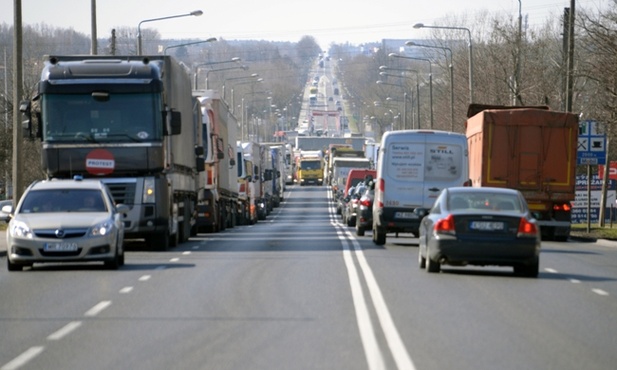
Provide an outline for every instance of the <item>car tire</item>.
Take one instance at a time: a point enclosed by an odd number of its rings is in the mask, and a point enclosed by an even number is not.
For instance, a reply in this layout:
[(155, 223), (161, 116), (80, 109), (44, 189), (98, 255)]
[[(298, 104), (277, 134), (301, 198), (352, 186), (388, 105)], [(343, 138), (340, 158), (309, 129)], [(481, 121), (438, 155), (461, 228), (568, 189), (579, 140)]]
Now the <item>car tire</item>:
[(516, 265), (513, 267), (514, 271), (514, 273), (521, 276), (533, 278), (537, 278), (539, 273), (539, 259), (536, 259), (533, 263), (526, 265)]
[(428, 248), (426, 250), (426, 268), (427, 272), (432, 273), (439, 273), (440, 271), (440, 264), (436, 261), (435, 261), (430, 258), (430, 254)]
[(418, 265), (420, 269), (422, 269), (426, 268), (426, 258), (422, 255), (421, 251), (421, 247), (419, 247), (418, 250)]
[(355, 219), (352, 215), (352, 217), (347, 217), (346, 224), (349, 227), (354, 227), (355, 225)]
[(120, 266), (121, 265), (120, 256), (117, 251), (117, 248), (116, 250), (116, 254), (113, 259), (108, 261), (104, 261), (104, 266), (108, 269), (113, 270), (117, 270)]
[(375, 226), (373, 228), (373, 240), (374, 244), (379, 245), (384, 245), (386, 242), (386, 234), (385, 230), (382, 230)]
[(23, 269), (23, 265), (15, 264), (12, 263), (8, 257), (7, 258), (7, 267), (8, 271), (22, 271)]
[(356, 235), (359, 236), (364, 236), (365, 234), (365, 228), (357, 223), (356, 224)]

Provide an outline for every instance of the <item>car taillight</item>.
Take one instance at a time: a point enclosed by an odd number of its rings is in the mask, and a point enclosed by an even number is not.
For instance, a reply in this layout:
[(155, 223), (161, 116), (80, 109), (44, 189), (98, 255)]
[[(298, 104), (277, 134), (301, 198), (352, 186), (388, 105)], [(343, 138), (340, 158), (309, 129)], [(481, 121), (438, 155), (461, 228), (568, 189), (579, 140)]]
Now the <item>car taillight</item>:
[(534, 238), (537, 234), (537, 225), (523, 217), (520, 221), (518, 230), (517, 235), (518, 237), (525, 236), (534, 236)]
[(435, 223), (433, 228), (436, 233), (447, 234), (454, 234), (455, 232), (455, 223), (453, 215), (450, 214), (445, 218), (440, 219)]
[(360, 204), (361, 206), (370, 207), (371, 205), (371, 200), (367, 198), (361, 198), (360, 200)]
[(385, 182), (383, 178), (381, 178), (376, 185), (378, 190), (382, 192), (386, 191), (385, 190)]
[(564, 204), (554, 204), (553, 207), (553, 211), (564, 211), (568, 212), (571, 211), (571, 205), (567, 203), (562, 203)]

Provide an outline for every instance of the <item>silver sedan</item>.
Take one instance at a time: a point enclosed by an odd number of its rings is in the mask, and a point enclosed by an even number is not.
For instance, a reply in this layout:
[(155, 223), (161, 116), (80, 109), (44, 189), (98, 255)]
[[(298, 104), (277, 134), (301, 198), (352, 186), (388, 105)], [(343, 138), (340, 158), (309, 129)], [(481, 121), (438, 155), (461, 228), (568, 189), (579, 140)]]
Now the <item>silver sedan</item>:
[(3, 211), (10, 212), (10, 220), (7, 231), (7, 266), (9, 271), (18, 271), (35, 263), (76, 262), (102, 261), (107, 268), (116, 269), (124, 264), (124, 251), (123, 247), (124, 233), (123, 214), (128, 213), (128, 205), (114, 205), (112, 196), (106, 186), (99, 180), (67, 180), (38, 181), (30, 185), (21, 198), (13, 213), (11, 205), (3, 207)]

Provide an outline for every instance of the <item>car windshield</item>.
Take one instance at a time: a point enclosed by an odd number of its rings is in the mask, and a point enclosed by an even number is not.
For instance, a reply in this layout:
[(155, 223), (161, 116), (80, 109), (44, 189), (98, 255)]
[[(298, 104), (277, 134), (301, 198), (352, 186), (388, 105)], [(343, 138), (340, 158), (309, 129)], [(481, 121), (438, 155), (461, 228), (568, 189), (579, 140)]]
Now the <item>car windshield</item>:
[(19, 210), (19, 213), (46, 213), (69, 212), (107, 212), (107, 208), (104, 201), (101, 191), (94, 189), (48, 189), (44, 190), (33, 190), (28, 192)]
[(450, 193), (448, 200), (449, 209), (454, 210), (466, 209), (469, 210), (484, 210), (507, 211), (521, 211), (521, 203), (518, 197), (514, 194), (492, 193), (484, 192), (480, 193), (476, 192), (464, 192), (462, 193)]

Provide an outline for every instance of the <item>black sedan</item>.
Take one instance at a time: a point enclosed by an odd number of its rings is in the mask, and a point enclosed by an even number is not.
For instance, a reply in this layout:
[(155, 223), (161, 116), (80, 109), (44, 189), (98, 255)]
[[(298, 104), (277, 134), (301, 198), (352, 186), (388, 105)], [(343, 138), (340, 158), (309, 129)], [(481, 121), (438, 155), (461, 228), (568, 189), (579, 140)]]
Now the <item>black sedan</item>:
[(521, 193), (513, 189), (482, 187), (453, 187), (442, 191), (427, 216), (423, 218), (420, 228), (418, 260), (419, 268), (425, 268), (429, 272), (439, 272), (442, 265), (465, 266), (465, 265), (496, 266), (512, 266), (516, 274), (532, 277), (537, 277), (539, 269), (539, 257), (541, 245), (540, 228), (531, 214)]

